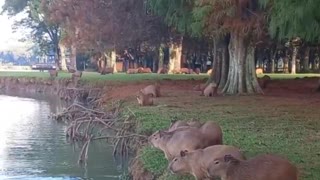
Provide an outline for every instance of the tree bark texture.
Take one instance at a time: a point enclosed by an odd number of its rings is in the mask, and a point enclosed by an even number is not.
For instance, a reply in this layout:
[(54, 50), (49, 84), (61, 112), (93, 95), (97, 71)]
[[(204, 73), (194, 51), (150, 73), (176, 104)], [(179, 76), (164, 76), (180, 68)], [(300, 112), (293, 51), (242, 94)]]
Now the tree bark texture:
[(66, 48), (64, 44), (60, 43), (59, 44), (60, 55), (59, 62), (60, 62), (59, 65), (59, 69), (63, 71), (68, 71), (66, 57), (65, 51), (66, 53)]
[(221, 75), (219, 83), (219, 89), (223, 89), (226, 83), (228, 77), (229, 67), (229, 57), (228, 46), (226, 42), (223, 47), (221, 51)]
[(309, 65), (309, 61), (310, 57), (309, 59), (310, 55), (310, 47), (306, 47), (303, 61), (303, 71), (305, 72), (309, 72), (310, 70)]
[(293, 47), (293, 51), (291, 65), (291, 74), (296, 74), (296, 59), (298, 51), (298, 47)]
[(111, 52), (111, 62), (110, 67), (113, 67), (114, 71), (114, 73), (117, 73), (116, 62), (116, 51), (114, 48)]
[(175, 68), (180, 69), (181, 67), (182, 50), (183, 42), (183, 36), (181, 36), (178, 42), (171, 42), (170, 48), (169, 52), (170, 51), (169, 69), (170, 74)]
[(263, 92), (258, 83), (257, 78), (255, 71), (254, 51), (254, 47), (250, 46), (244, 37), (239, 33), (232, 33), (229, 45), (229, 53), (230, 57), (229, 66), (229, 71), (227, 81), (222, 93), (232, 95), (240, 94), (238, 95), (247, 94), (254, 94), (258, 93), (259, 94)]
[(159, 68), (163, 68), (164, 62), (164, 46), (162, 43), (159, 48), (159, 62), (158, 66)]
[(77, 49), (74, 43), (73, 45), (72, 43), (71, 48), (70, 61), (71, 67), (75, 70), (77, 70), (76, 55), (77, 57)]

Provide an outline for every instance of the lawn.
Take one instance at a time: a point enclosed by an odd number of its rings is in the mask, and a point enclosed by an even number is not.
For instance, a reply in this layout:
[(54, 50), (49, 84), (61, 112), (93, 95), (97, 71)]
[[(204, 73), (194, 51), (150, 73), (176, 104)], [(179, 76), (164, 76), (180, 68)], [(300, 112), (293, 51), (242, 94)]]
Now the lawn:
[[(170, 120), (175, 119), (186, 120), (194, 118), (204, 121), (212, 120), (218, 122), (222, 127), (224, 134), (224, 143), (240, 147), (245, 153), (248, 158), (263, 153), (273, 153), (285, 156), (299, 168), (302, 179), (311, 180), (319, 179), (320, 175), (320, 115), (319, 111), (320, 103), (319, 101), (320, 95), (314, 97), (310, 94), (302, 95), (295, 97), (294, 93), (290, 92), (283, 94), (267, 94), (264, 96), (247, 96), (235, 97), (225, 96), (210, 98), (200, 97), (197, 93), (190, 91), (185, 91), (181, 92), (173, 90), (164, 91), (164, 97), (159, 98), (156, 102), (157, 106), (151, 107), (138, 107), (133, 103), (129, 105), (136, 115), (139, 123), (138, 132), (144, 134), (150, 135), (154, 131), (167, 128), (170, 124)], [(145, 168), (160, 178), (157, 179), (194, 179), (170, 175), (167, 170), (167, 162), (162, 152), (161, 152), (147, 145), (143, 149), (140, 158)]]

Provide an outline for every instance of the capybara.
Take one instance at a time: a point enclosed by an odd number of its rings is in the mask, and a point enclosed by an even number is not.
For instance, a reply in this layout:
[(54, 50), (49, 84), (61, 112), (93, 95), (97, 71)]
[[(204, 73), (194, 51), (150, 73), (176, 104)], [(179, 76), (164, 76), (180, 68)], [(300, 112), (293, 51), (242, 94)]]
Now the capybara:
[(153, 98), (150, 96), (146, 94), (145, 94), (141, 91), (139, 91), (138, 95), (136, 97), (139, 105), (142, 106), (152, 106), (153, 104)]
[(257, 68), (256, 71), (257, 76), (258, 75), (263, 74), (263, 69), (261, 68)]
[(265, 155), (260, 155), (250, 159), (246, 160), (242, 160), (238, 158), (233, 155), (215, 156), (215, 160), (211, 163), (208, 170), (210, 177), (221, 177), (222, 180), (298, 180), (298, 172), (297, 168), (286, 159), (282, 157), (275, 155), (267, 154), (263, 154)]
[(203, 95), (207, 97), (212, 96), (214, 96), (216, 94), (217, 84), (214, 82), (210, 82), (212, 83), (209, 83), (207, 87), (204, 89), (202, 94), (200, 95)]
[(143, 69), (145, 69), (143, 67), (139, 67), (138, 69), (138, 73), (143, 73)]
[(195, 68), (194, 72), (196, 73), (194, 74), (200, 74), (201, 71), (200, 68)]
[(245, 159), (245, 157), (241, 152), (239, 148), (233, 146), (227, 145), (214, 145), (208, 147), (204, 149), (200, 149), (192, 151), (191, 152), (187, 150), (183, 151), (182, 150), (178, 156), (177, 156), (169, 163), (168, 168), (172, 173), (179, 174), (189, 174), (193, 175), (197, 180), (209, 179), (209, 175), (208, 171), (212, 162), (214, 162), (215, 158), (215, 157), (219, 157), (230, 154), (240, 159)]
[(102, 75), (109, 74), (113, 74), (114, 72), (114, 68), (112, 67), (105, 67), (105, 69), (104, 67), (100, 73)]
[(181, 74), (192, 74), (193, 72), (193, 70), (191, 69), (186, 68), (182, 68), (179, 70)]
[(142, 73), (152, 73), (151, 69), (149, 68), (143, 68), (142, 71)]
[(163, 151), (167, 159), (170, 160), (179, 154), (181, 150), (186, 150), (190, 151), (198, 149), (202, 149), (212, 145), (222, 144), (222, 139), (223, 137), (221, 128), (213, 122), (207, 122), (199, 128), (188, 126), (190, 127), (181, 127), (176, 129), (172, 131), (158, 131), (151, 135), (148, 139), (151, 144), (155, 147)]
[(263, 89), (267, 87), (267, 86), (270, 82), (271, 80), (270, 76), (266, 75), (262, 76), (264, 77), (258, 79), (258, 82), (261, 88), (263, 88)]
[(168, 69), (166, 68), (159, 68), (157, 72), (159, 74), (168, 74)]
[(199, 85), (195, 85), (193, 88), (194, 91), (202, 91), (206, 88), (206, 84), (197, 84)]
[(126, 73), (129, 74), (137, 74), (138, 73), (138, 69), (128, 69)]
[(200, 122), (195, 120), (187, 121), (183, 121), (179, 120), (177, 121), (173, 121), (168, 129), (168, 131), (173, 131), (181, 127), (195, 127), (200, 128), (203, 124)]
[(158, 83), (157, 83), (153, 85), (149, 85), (142, 89), (141, 90), (144, 94), (151, 95), (154, 97), (160, 97), (160, 87)]
[(57, 77), (58, 75), (58, 71), (54, 70), (49, 70), (50, 77), (53, 78)]
[(207, 71), (207, 74), (211, 76), (211, 75), (213, 71), (214, 70), (210, 69)]
[(72, 76), (72, 80), (79, 79), (82, 77), (82, 71), (77, 71), (73, 73)]

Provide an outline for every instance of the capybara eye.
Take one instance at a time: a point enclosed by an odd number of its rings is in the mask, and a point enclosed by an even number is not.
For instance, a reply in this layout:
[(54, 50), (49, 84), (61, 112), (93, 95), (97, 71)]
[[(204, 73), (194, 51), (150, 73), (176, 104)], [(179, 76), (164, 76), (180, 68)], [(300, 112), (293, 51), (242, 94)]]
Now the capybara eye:
[(177, 159), (174, 159), (174, 161), (177, 161)]
[(219, 161), (216, 161), (215, 164), (219, 164)]

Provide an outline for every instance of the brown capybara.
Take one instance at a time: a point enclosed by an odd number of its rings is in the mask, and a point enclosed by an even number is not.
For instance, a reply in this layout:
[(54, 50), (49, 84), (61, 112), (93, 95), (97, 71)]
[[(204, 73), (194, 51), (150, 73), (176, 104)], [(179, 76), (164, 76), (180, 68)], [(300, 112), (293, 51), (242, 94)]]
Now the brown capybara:
[(49, 70), (50, 77), (53, 78), (57, 77), (58, 75), (58, 71), (54, 70)]
[(257, 68), (256, 71), (257, 76), (258, 75), (263, 74), (263, 69), (261, 68)]
[(250, 159), (246, 160), (242, 160), (238, 158), (233, 155), (215, 156), (215, 160), (210, 164), (208, 171), (210, 177), (221, 177), (222, 180), (298, 180), (298, 172), (297, 168), (286, 159), (276, 155), (266, 154), (264, 155), (260, 155)]
[(152, 106), (153, 104), (153, 99), (152, 97), (148, 95), (143, 93), (144, 92), (139, 91), (138, 95), (136, 97), (139, 105), (142, 106)]
[(149, 85), (139, 91), (142, 91), (144, 94), (151, 95), (154, 97), (160, 97), (160, 87), (158, 83), (157, 83), (153, 85)]
[(190, 151), (198, 149), (202, 149), (212, 145), (222, 144), (222, 139), (223, 137), (221, 128), (216, 123), (212, 122), (207, 122), (199, 128), (189, 126), (188, 128), (183, 126), (174, 130), (170, 131), (158, 131), (151, 135), (148, 139), (151, 144), (155, 147), (163, 151), (167, 159), (170, 160), (179, 154), (181, 150), (186, 150)]
[(72, 80), (79, 79), (82, 77), (82, 71), (77, 71), (73, 73), (72, 76)]
[(206, 88), (206, 84), (199, 84), (193, 87), (194, 92), (195, 91), (202, 91)]
[(152, 73), (151, 69), (149, 68), (143, 68), (141, 73)]
[(181, 127), (193, 127), (200, 128), (203, 124), (200, 122), (195, 120), (187, 121), (183, 121), (179, 120), (177, 121), (173, 121), (168, 129), (169, 133), (171, 131), (173, 131)]
[(270, 76), (266, 75), (265, 74), (262, 78), (258, 78), (258, 82), (261, 88), (265, 89), (270, 82), (271, 80)]
[(213, 71), (212, 69), (209, 69), (207, 72), (207, 73), (210, 77)]
[(200, 68), (195, 68), (194, 73), (199, 75), (201, 72)]
[(100, 73), (102, 75), (109, 74), (113, 74), (114, 72), (114, 68), (112, 67), (105, 67), (105, 69), (104, 67)]
[(157, 74), (168, 74), (168, 69), (166, 68), (159, 68), (157, 72)]
[(126, 73), (129, 74), (137, 74), (138, 73), (138, 69), (128, 69)]
[(182, 68), (179, 70), (181, 74), (192, 74), (193, 72), (193, 70), (191, 69), (186, 68)]
[(239, 148), (233, 146), (227, 145), (213, 145), (215, 146), (210, 146), (204, 149), (200, 149), (192, 151), (181, 151), (179, 155), (177, 156), (169, 163), (168, 168), (172, 173), (179, 174), (189, 174), (193, 175), (197, 180), (209, 179), (209, 175), (208, 171), (212, 162), (214, 162), (215, 158), (216, 157), (220, 157), (229, 154), (231, 154), (236, 157), (240, 159), (245, 159), (245, 157), (241, 152)]
[(200, 95), (204, 95), (206, 97), (214, 96), (216, 94), (217, 84), (214, 82), (210, 82), (212, 83), (209, 83), (207, 87), (202, 91), (204, 92)]
[(145, 68), (142, 67), (138, 67), (140, 68), (136, 68), (138, 69), (138, 73), (143, 73), (143, 69)]

